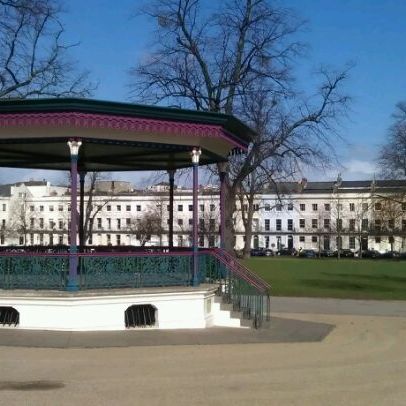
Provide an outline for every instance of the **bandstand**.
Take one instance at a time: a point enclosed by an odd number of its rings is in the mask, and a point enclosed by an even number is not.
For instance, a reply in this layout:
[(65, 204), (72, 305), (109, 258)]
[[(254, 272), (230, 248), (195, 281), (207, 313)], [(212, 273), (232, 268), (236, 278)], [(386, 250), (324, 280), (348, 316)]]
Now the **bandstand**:
[[(18, 252), (5, 250), (0, 253), (0, 327), (54, 330), (117, 330), (134, 327), (173, 328), (203, 328), (217, 325), (238, 327), (244, 325), (258, 327), (269, 318), (269, 285), (244, 267), (222, 248), (210, 249), (198, 249), (198, 171), (200, 165), (220, 164), (220, 237), (223, 247), (225, 226), (224, 218), (226, 163), (230, 153), (240, 153), (248, 148), (252, 133), (250, 129), (234, 117), (215, 113), (82, 99), (42, 99), (38, 100), (8, 100), (0, 102), (0, 166), (11, 168), (49, 169), (70, 171), (71, 186), (70, 219), (70, 246), (65, 252), (55, 252), (52, 247), (34, 252), (23, 246)], [(164, 170), (168, 172), (170, 188), (169, 197), (169, 247), (158, 247), (120, 252), (109, 249), (93, 252), (86, 250), (83, 238), (84, 183), (86, 173), (92, 171), (134, 171), (139, 170)], [(193, 227), (191, 249), (173, 247), (173, 192), (175, 170), (193, 167)]]

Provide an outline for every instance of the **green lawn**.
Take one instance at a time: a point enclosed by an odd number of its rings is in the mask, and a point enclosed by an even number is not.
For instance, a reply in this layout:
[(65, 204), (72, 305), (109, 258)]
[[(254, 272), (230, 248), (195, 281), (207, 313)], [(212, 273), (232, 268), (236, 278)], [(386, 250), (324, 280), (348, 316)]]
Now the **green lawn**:
[(378, 260), (338, 259), (328, 259), (282, 258), (278, 257), (266, 258), (260, 257), (242, 261), (245, 265), (272, 285), (272, 295), (277, 296), (333, 297), (338, 298), (399, 300), (406, 300), (406, 261)]

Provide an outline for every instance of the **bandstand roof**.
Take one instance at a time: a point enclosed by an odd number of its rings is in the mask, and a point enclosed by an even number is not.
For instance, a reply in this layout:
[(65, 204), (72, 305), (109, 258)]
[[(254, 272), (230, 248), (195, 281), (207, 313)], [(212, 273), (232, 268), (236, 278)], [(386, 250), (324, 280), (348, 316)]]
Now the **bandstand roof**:
[(202, 153), (200, 161), (201, 165), (225, 161), (231, 152), (245, 150), (254, 134), (252, 130), (236, 118), (228, 115), (173, 108), (141, 105), (85, 99), (56, 99), (14, 100), (0, 100), (0, 166), (24, 168), (70, 170), (70, 156), (67, 141), (71, 139), (79, 139), (83, 141), (79, 153), (79, 169), (89, 171), (124, 171), (174, 169), (191, 166), (190, 150), (194, 147), (201, 147)]

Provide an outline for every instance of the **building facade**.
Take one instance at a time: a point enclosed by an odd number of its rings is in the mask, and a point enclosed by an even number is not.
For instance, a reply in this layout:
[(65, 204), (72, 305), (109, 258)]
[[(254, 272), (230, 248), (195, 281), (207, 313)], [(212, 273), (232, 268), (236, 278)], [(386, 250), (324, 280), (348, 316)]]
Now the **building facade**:
[[(349, 249), (356, 251), (360, 249), (373, 249), (383, 252), (391, 250), (406, 251), (406, 181), (363, 181), (311, 182), (303, 181), (278, 184), (278, 189), (272, 188), (266, 189), (255, 197), (251, 246), (255, 248), (269, 248), (276, 251), (284, 248), (324, 250)], [(88, 190), (85, 197), (87, 245), (143, 245), (168, 246), (169, 196), (168, 185), (163, 183), (138, 191), (128, 182), (103, 181), (98, 183), (93, 191)], [(46, 181), (31, 181), (0, 186), (0, 246), (40, 245), (44, 246), (67, 245), (69, 241), (70, 191), (66, 186), (55, 186)], [(216, 187), (199, 187), (199, 245), (207, 247), (219, 246), (219, 193)], [(176, 187), (174, 201), (174, 246), (191, 246), (191, 240), (193, 207), (191, 190)], [(244, 247), (245, 233), (242, 218), (243, 209), (237, 201), (234, 222), (235, 247), (238, 251)]]

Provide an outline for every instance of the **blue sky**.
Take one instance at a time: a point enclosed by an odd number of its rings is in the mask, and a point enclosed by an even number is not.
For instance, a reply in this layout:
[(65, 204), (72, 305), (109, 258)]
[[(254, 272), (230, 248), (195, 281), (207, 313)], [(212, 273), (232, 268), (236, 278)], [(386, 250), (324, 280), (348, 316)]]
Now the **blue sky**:
[[(378, 145), (385, 141), (386, 131), (391, 122), (391, 115), (397, 102), (406, 99), (406, 0), (285, 0), (282, 5), (293, 8), (301, 18), (308, 21), (299, 38), (310, 46), (307, 55), (298, 61), (297, 70), (299, 81), (304, 90), (310, 91), (313, 84), (312, 74), (321, 64), (339, 68), (351, 61), (355, 63), (346, 89), (353, 98), (349, 119), (343, 123), (342, 134), (346, 140), (338, 145), (344, 179), (360, 179), (371, 178), (375, 169), (374, 161)], [(90, 70), (92, 77), (100, 83), (93, 97), (107, 100), (128, 101), (128, 70), (146, 53), (151, 42), (153, 28), (145, 18), (136, 14), (141, 1), (133, 0), (71, 0), (66, 2), (64, 21), (67, 33), (65, 38), (80, 45), (72, 50), (72, 56), (77, 60), (80, 67)], [(325, 175), (308, 172), (307, 176), (312, 179), (336, 176), (337, 169)], [(15, 171), (17, 179), (33, 177), (33, 173)], [(38, 172), (35, 177), (49, 177), (48, 172)], [(52, 180), (63, 179), (63, 175), (51, 175)], [(4, 173), (1, 173), (0, 180), (4, 181)]]

